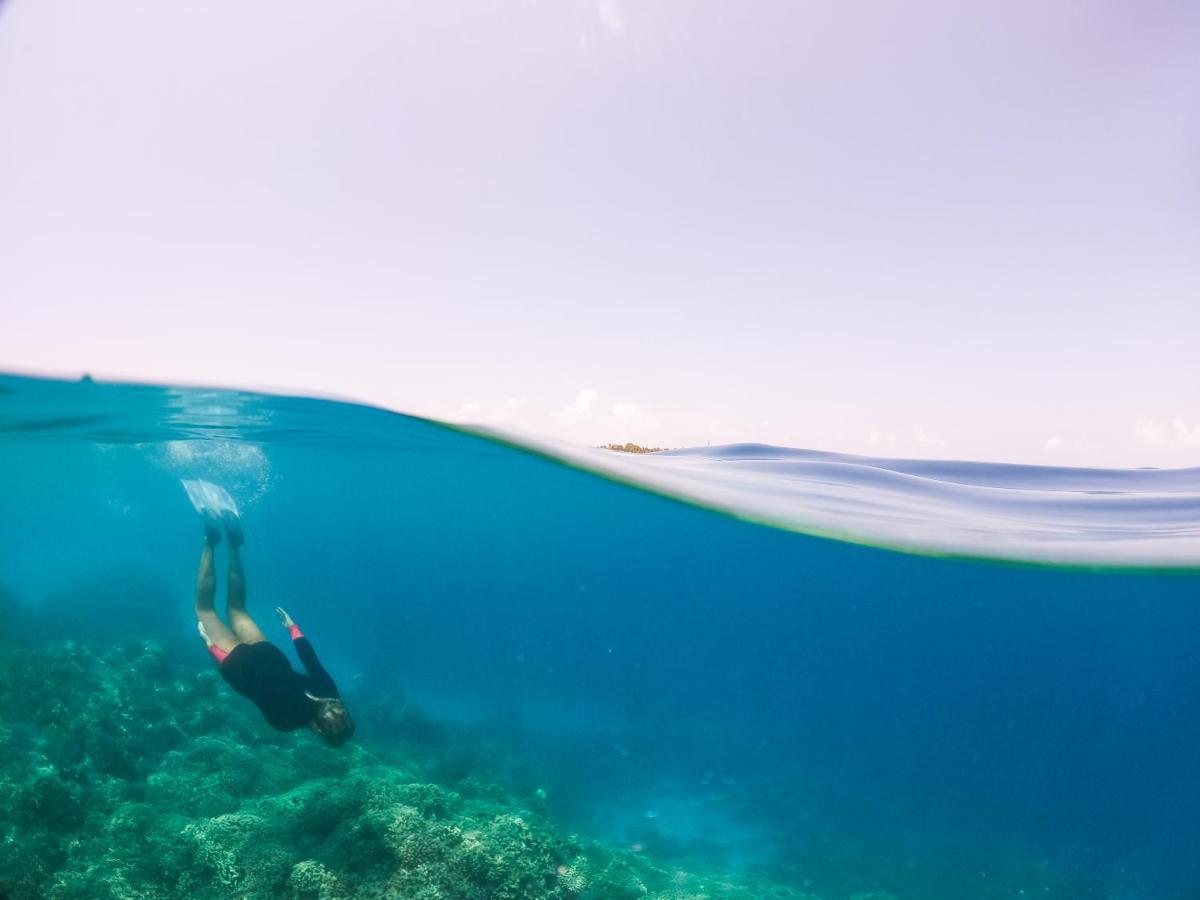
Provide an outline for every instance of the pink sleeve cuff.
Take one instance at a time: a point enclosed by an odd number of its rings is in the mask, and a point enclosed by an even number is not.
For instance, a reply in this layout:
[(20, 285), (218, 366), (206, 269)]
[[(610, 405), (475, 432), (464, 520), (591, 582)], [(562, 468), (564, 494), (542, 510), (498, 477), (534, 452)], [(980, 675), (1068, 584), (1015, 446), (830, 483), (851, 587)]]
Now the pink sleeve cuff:
[(214, 658), (217, 664), (220, 665), (229, 654), (229, 651), (224, 650), (215, 645), (208, 645), (207, 649)]
[(303, 636), (298, 626), (294, 624), (287, 627), (292, 640), (298, 640)]

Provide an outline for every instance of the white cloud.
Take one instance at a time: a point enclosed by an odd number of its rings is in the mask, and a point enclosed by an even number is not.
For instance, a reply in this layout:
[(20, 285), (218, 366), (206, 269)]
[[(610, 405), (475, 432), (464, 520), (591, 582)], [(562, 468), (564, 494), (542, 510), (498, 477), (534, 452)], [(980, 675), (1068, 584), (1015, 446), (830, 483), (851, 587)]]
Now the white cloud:
[(592, 415), (594, 405), (599, 396), (599, 392), (590, 388), (582, 388), (571, 403), (563, 410), (559, 417), (560, 424), (569, 427), (587, 419)]
[(1172, 420), (1172, 425), (1175, 435), (1175, 444), (1182, 446), (1200, 446), (1200, 422), (1190, 424), (1186, 422), (1181, 417), (1177, 417)]
[(947, 441), (939, 436), (928, 433), (921, 427), (917, 426), (914, 430), (914, 439), (917, 446), (922, 448), (931, 449), (944, 449), (947, 445)]
[(640, 439), (661, 429), (661, 422), (657, 416), (638, 403), (625, 401), (608, 402), (597, 390), (585, 388), (580, 390), (573, 401), (558, 416), (558, 425), (574, 436), (589, 442), (604, 442), (620, 440)]
[(519, 424), (526, 402), (524, 398), (508, 397), (498, 405), (491, 406), (475, 401), (464, 404), (447, 416), (452, 421), (508, 426)]
[(432, 416), (455, 422), (515, 428), (533, 433), (549, 434), (562, 439), (588, 444), (633, 440), (639, 442), (651, 439), (656, 434), (661, 434), (663, 427), (660, 418), (640, 403), (627, 401), (611, 401), (594, 388), (583, 387), (567, 405), (555, 407), (532, 403), (523, 397), (510, 396), (499, 402), (472, 400), (450, 410), (432, 409), (428, 411)]
[(1190, 423), (1181, 416), (1175, 416), (1167, 421), (1145, 419), (1137, 423), (1134, 429), (1134, 438), (1138, 443), (1154, 446), (1175, 448), (1200, 447), (1200, 422)]
[(501, 406), (491, 411), (491, 420), (499, 424), (508, 424), (515, 422), (525, 404), (524, 398), (507, 397)]

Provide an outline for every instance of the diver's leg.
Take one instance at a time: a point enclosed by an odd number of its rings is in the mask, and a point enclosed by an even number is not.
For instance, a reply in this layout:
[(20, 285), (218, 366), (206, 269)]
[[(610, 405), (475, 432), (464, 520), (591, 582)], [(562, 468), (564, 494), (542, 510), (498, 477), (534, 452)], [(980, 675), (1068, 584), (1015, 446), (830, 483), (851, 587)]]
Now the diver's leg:
[(234, 632), (241, 642), (252, 643), (268, 640), (245, 610), (246, 591), (244, 571), (241, 563), (239, 546), (231, 540), (229, 544), (229, 565), (227, 589), (227, 617)]
[(226, 654), (239, 643), (238, 637), (220, 619), (214, 609), (216, 582), (213, 558), (214, 552), (212, 543), (207, 541), (202, 551), (197, 579), (195, 612), (202, 634), (210, 648), (215, 647)]

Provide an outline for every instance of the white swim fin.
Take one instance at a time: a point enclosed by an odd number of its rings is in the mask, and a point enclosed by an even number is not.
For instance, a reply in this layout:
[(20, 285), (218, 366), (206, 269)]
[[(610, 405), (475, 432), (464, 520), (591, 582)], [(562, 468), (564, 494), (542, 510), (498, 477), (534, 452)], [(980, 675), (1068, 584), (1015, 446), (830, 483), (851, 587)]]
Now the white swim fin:
[(181, 482), (193, 506), (204, 520), (206, 534), (211, 545), (217, 543), (220, 539), (222, 525), (232, 545), (241, 546), (243, 538), (239, 511), (235, 502), (224, 488), (203, 480), (182, 479)]
[(225, 489), (206, 481), (197, 479), (185, 479), (180, 480), (195, 510), (206, 518), (214, 518), (219, 520), (229, 515), (235, 518), (240, 518), (240, 513), (235, 502)]

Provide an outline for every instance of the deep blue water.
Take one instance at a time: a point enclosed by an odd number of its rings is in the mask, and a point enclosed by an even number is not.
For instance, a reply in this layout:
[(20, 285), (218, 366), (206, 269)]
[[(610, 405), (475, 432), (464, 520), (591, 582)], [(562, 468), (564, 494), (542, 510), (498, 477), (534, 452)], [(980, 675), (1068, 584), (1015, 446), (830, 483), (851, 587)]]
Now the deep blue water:
[[(1026, 552), (983, 555), (1040, 557), (1039, 528), (1066, 529), (1061, 518), (1030, 528), (1031, 490), (1080, 491), (1062, 561), (1110, 562), (1127, 570), (1101, 571), (931, 558), (766, 527), (632, 487), (480, 436), (365, 407), (302, 398), (3, 378), (0, 382), (0, 581), (31, 601), (59, 605), (65, 634), (158, 635), (198, 667), (211, 664), (194, 632), (190, 598), (202, 532), (178, 480), (197, 476), (227, 486), (243, 510), (251, 610), (271, 635), (271, 607), (287, 606), (354, 703), (365, 709), (402, 696), (437, 721), (506, 748), (508, 777), (545, 790), (550, 811), (583, 832), (658, 854), (761, 869), (832, 896), (883, 888), (901, 897), (1027, 896), (1129, 898), (1200, 898), (1200, 575), (1179, 569), (1200, 567), (1200, 473), (1037, 472), (931, 463), (905, 465), (934, 486), (1020, 476), (1019, 485), (992, 484), (967, 553), (1011, 545), (1016, 520)], [(858, 492), (853, 470), (791, 471), (789, 487), (763, 471), (750, 492), (769, 495), (794, 525), (805, 518), (795, 491), (837, 500), (842, 530), (859, 515), (869, 539), (925, 549), (944, 554), (964, 527), (960, 505), (920, 500), (931, 484), (874, 495), (880, 469), (867, 466)], [(716, 467), (756, 453), (678, 454), (693, 478), (717, 487), (733, 470)], [(361, 740), (387, 740), (386, 719), (362, 716)], [(1120, 489), (1130, 492), (1129, 511), (1085, 502)], [(618, 464), (644, 473), (673, 464), (659, 458)], [(717, 503), (732, 511), (747, 497), (745, 484)], [(71, 607), (75, 595), (103, 598), (103, 610)], [(772, 518), (746, 500), (748, 518)], [(155, 589), (125, 592), (130, 579)]]

